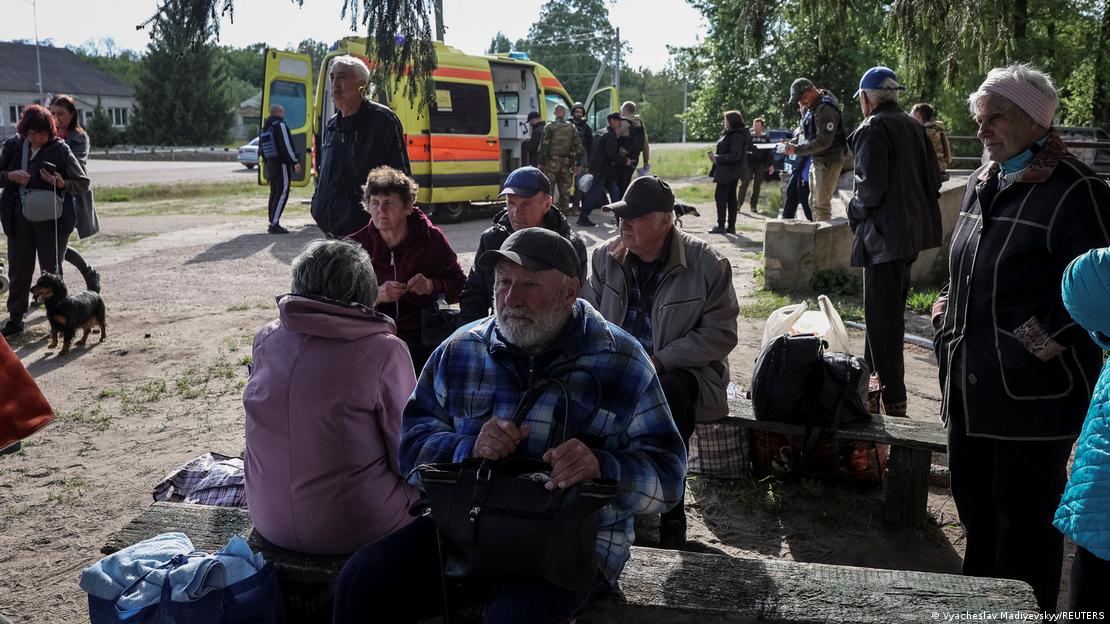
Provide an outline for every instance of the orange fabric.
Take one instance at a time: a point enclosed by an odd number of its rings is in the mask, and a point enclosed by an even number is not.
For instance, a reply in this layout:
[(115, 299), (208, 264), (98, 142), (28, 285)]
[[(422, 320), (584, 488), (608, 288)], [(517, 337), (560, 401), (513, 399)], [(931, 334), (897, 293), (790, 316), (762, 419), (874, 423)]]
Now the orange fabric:
[(5, 447), (30, 435), (54, 419), (54, 415), (50, 406), (34, 380), (4, 339), (0, 337), (0, 449)]

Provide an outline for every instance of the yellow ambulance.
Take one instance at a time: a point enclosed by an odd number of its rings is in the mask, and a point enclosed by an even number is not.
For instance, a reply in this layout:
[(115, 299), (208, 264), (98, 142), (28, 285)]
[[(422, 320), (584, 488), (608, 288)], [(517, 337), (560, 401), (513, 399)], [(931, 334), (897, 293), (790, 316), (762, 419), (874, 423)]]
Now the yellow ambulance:
[[(522, 144), (529, 138), (528, 113), (537, 110), (545, 120), (553, 120), (556, 104), (571, 106), (572, 99), (558, 79), (548, 69), (521, 53), (490, 55), (470, 55), (436, 41), (437, 68), (433, 73), (436, 104), (429, 109), (421, 106), (419, 98), (409, 99), (399, 81), (391, 93), (375, 94), (374, 99), (391, 107), (402, 122), (413, 176), (420, 186), (418, 201), (421, 207), (439, 221), (448, 222), (460, 219), (470, 204), (497, 201), (501, 181), (520, 164)], [(365, 38), (349, 37), (337, 42), (318, 68), (313, 68), (310, 56), (271, 49), (266, 52), (262, 110), (264, 118), (272, 104), (281, 104), (296, 148), (305, 160), (306, 145), (322, 146), (321, 133), (336, 110), (330, 96), (330, 63), (335, 57), (348, 54), (368, 62)], [(617, 90), (606, 86), (590, 96), (587, 116), (595, 131), (605, 126), (607, 114), (617, 109)], [(303, 171), (292, 181), (296, 187), (310, 184), (312, 168), (302, 159)], [(264, 167), (259, 168), (259, 184), (265, 184)]]

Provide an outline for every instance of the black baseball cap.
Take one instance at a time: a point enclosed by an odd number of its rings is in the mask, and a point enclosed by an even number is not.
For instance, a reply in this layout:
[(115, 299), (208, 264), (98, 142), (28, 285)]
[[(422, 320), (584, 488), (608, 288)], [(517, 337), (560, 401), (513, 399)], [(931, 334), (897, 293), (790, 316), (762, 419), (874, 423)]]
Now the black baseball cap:
[(478, 260), (478, 267), (484, 270), (492, 270), (501, 259), (506, 259), (529, 270), (540, 271), (555, 269), (571, 277), (579, 277), (579, 257), (570, 241), (557, 233), (544, 228), (532, 227), (513, 232), (502, 244), (500, 249), (486, 251)]
[(787, 104), (791, 106), (797, 104), (803, 94), (815, 86), (813, 82), (807, 78), (802, 77), (797, 79), (791, 84), (790, 91), (790, 95)]
[(669, 185), (656, 176), (640, 176), (630, 184), (621, 200), (605, 206), (603, 210), (613, 212), (616, 216), (626, 219), (636, 218), (654, 212), (672, 212), (674, 208), (675, 197)]
[(532, 121), (530, 120), (541, 118), (540, 112), (536, 111), (531, 111), (527, 116), (526, 121)]

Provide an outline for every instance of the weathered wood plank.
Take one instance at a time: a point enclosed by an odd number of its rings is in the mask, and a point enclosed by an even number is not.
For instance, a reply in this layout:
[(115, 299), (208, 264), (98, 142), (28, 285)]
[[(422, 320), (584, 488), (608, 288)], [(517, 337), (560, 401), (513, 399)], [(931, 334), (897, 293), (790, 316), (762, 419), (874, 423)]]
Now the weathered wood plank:
[[(933, 621), (932, 614), (979, 612), (1034, 613), (1036, 604), (1031, 588), (1022, 582), (907, 571), (880, 570), (774, 560), (762, 560), (634, 547), (621, 581), (622, 597), (607, 597), (578, 621), (585, 623), (646, 624), (704, 624), (754, 622), (821, 622), (836, 621), (857, 623)], [(318, 586), (335, 578), (344, 557), (313, 557), (279, 549), (256, 534), (246, 510), (206, 506), (156, 503), (111, 538), (101, 551), (106, 554), (166, 531), (184, 531), (199, 549), (212, 551), (222, 547), (233, 534), (247, 535), (251, 545), (276, 565), (287, 603), (307, 604), (298, 588)], [(318, 602), (306, 612), (326, 622), (328, 603), (321, 604), (319, 595), (307, 597)]]
[(931, 452), (927, 450), (891, 446), (884, 494), (884, 519), (898, 526), (913, 526), (927, 519), (928, 482), (931, 464)]
[(633, 547), (633, 555), (620, 581), (625, 598), (602, 601), (594, 611), (578, 620), (583, 623), (642, 624), (652, 622), (686, 624), (760, 622), (840, 622), (867, 623), (911, 622), (943, 620), (946, 613), (1035, 613), (1036, 603), (1031, 588), (1023, 582), (910, 571), (885, 570), (773, 560), (761, 560)]
[[(875, 414), (870, 422), (853, 424), (834, 429), (825, 430), (827, 434), (834, 438), (868, 441), (920, 449), (941, 453), (947, 453), (947, 437), (943, 427), (939, 424), (921, 422), (902, 417), (888, 417)], [(804, 434), (804, 428), (793, 424), (762, 420), (756, 420), (749, 400), (729, 399), (729, 416), (724, 420), (752, 429), (792, 435)]]

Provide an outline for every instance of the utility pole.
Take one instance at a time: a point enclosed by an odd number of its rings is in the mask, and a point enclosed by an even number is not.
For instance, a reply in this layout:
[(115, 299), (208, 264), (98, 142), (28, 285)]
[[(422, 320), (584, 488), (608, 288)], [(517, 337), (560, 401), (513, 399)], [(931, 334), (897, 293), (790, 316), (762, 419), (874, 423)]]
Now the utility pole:
[(32, 0), (33, 10), (33, 16), (35, 39), (36, 60), (38, 77), (39, 103), (45, 105), (45, 100), (42, 77), (40, 53), (39, 50), (39, 41), (37, 31), (37, 0)]
[(686, 135), (687, 126), (686, 115), (687, 109), (688, 81), (684, 80), (683, 106), (682, 129), (681, 143), (687, 143), (687, 133)]
[(619, 27), (615, 29), (614, 51), (613, 58), (613, 83), (616, 93), (619, 94), (620, 82), (620, 30)]
[(434, 7), (436, 26), (436, 40), (443, 42), (444, 40), (445, 30), (443, 20), (443, 0), (434, 0)]

